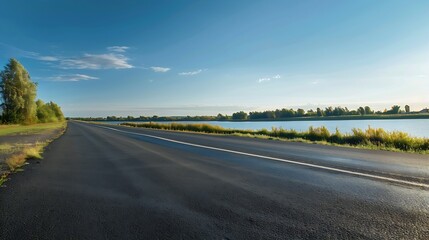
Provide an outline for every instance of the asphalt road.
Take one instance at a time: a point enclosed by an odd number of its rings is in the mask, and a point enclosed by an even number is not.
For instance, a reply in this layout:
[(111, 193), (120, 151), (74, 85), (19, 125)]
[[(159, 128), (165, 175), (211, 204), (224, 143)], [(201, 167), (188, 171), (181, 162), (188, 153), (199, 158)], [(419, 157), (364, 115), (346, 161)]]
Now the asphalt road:
[(307, 144), (234, 137), (160, 131), (121, 127), (110, 129), (100, 126), (77, 122), (70, 122), (66, 133), (47, 148), (42, 161), (31, 161), (22, 172), (13, 175), (4, 188), (0, 188), (0, 239), (360, 239), (429, 239), (429, 157), (423, 155), (364, 150)]

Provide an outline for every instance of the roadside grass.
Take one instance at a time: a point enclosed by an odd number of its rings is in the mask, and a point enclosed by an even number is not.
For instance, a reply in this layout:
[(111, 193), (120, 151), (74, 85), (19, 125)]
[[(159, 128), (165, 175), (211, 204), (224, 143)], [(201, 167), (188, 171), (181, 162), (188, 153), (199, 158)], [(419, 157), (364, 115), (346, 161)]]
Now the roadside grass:
[(12, 153), (14, 150), (14, 146), (12, 144), (6, 143), (2, 143), (4, 144), (0, 144), (0, 154), (5, 154)]
[(274, 128), (270, 130), (265, 129), (257, 130), (250, 130), (228, 129), (219, 126), (207, 124), (193, 124), (171, 123), (166, 124), (162, 123), (122, 123), (123, 126), (148, 128), (165, 130), (197, 132), (213, 134), (222, 134), (265, 139), (289, 141), (341, 146), (347, 146), (357, 148), (373, 149), (382, 150), (418, 153), (425, 154), (429, 154), (429, 139), (413, 137), (406, 133), (397, 131), (389, 132), (379, 128), (369, 128), (365, 130), (359, 129), (352, 129), (352, 133), (348, 134), (341, 133), (338, 129), (333, 134), (324, 126), (315, 128), (311, 127), (306, 131), (297, 131), (292, 129)]
[(27, 126), (23, 126), (25, 130), (18, 133), (23, 133), (27, 134), (31, 131), (31, 134), (42, 134), (48, 130), (54, 130), (59, 128), (63, 130), (56, 136), (51, 139), (41, 142), (37, 142), (30, 144), (17, 144), (13, 145), (8, 143), (0, 144), (0, 149), (1, 153), (8, 153), (8, 151), (12, 151), (13, 154), (6, 158), (5, 162), (9, 170), (3, 173), (0, 177), (0, 186), (7, 181), (9, 174), (20, 171), (22, 166), (26, 164), (28, 159), (43, 159), (42, 155), (45, 148), (50, 143), (61, 136), (65, 132), (67, 124), (66, 122), (51, 124), (52, 123), (43, 124), (36, 124), (39, 125), (46, 125), (44, 126), (28, 126), (33, 127), (30, 131), (26, 131), (28, 130)]
[(2, 184), (4, 183), (8, 180), (7, 175), (6, 173), (5, 173), (1, 175), (0, 178), (0, 186), (4, 185)]
[(49, 123), (43, 123), (31, 125), (0, 125), (0, 136), (20, 135), (37, 134), (42, 133), (47, 130), (52, 130), (65, 126), (66, 122), (64, 120), (63, 122)]

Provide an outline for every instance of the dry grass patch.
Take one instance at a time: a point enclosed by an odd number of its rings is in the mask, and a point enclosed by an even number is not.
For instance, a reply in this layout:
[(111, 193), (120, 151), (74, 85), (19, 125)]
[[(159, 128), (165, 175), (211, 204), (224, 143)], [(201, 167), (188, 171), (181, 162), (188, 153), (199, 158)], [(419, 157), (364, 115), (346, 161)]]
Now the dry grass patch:
[(23, 151), (22, 153), (16, 154), (13, 155), (7, 158), (6, 161), (5, 161), (11, 171), (14, 171), (25, 164), (26, 160), (26, 155)]
[(15, 148), (12, 144), (4, 143), (5, 144), (0, 144), (0, 154), (6, 154), (11, 153), (13, 152)]
[(23, 148), (22, 151), (9, 157), (5, 161), (11, 171), (15, 171), (22, 166), (25, 165), (27, 159), (42, 159), (41, 153), (43, 152), (43, 149), (46, 144), (42, 144), (38, 143), (34, 146), (31, 146)]

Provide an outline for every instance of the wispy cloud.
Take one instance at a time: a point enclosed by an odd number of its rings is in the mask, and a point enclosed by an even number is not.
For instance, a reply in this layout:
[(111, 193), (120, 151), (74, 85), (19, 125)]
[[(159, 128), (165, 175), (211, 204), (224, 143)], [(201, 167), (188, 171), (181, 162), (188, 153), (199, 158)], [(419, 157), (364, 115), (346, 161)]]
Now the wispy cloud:
[(194, 71), (188, 72), (183, 72), (179, 73), (179, 75), (184, 76), (190, 76), (199, 74), (203, 71), (205, 70), (199, 69)]
[(59, 75), (47, 78), (51, 81), (62, 82), (76, 82), (81, 81), (94, 80), (99, 79), (99, 78), (82, 74), (72, 74), (68, 75)]
[(261, 83), (271, 81), (273, 79), (279, 79), (282, 77), (278, 74), (271, 77), (263, 77), (258, 79), (258, 83)]
[(62, 69), (125, 69), (134, 68), (134, 66), (129, 63), (129, 58), (122, 54), (130, 47), (124, 46), (114, 46), (106, 48), (110, 52), (101, 54), (89, 54), (87, 53), (81, 56), (74, 57), (62, 56), (53, 56), (45, 55), (35, 52), (27, 51), (5, 44), (0, 42), (0, 47), (14, 54), (10, 55), (16, 55), (47, 62), (52, 66), (55, 66)]
[(271, 78), (259, 78), (258, 81), (260, 83), (266, 82), (271, 80)]
[(52, 62), (59, 61), (59, 58), (58, 57), (50, 56), (39, 56), (35, 57), (36, 59), (44, 61), (50, 61)]
[(187, 76), (197, 75), (198, 74), (202, 72), (203, 71), (202, 69), (198, 69), (198, 70), (188, 72), (184, 72), (178, 73), (178, 75)]
[(110, 51), (114, 52), (118, 52), (122, 53), (127, 51), (130, 48), (126, 46), (110, 46), (112, 47), (107, 47), (107, 50)]
[(151, 68), (154, 72), (158, 72), (163, 73), (167, 72), (171, 70), (171, 68), (163, 67), (152, 66)]
[(135, 67), (127, 62), (129, 59), (125, 56), (121, 54), (111, 53), (105, 54), (84, 54), (83, 56), (75, 58), (67, 58), (59, 60), (59, 67), (65, 69), (127, 69)]

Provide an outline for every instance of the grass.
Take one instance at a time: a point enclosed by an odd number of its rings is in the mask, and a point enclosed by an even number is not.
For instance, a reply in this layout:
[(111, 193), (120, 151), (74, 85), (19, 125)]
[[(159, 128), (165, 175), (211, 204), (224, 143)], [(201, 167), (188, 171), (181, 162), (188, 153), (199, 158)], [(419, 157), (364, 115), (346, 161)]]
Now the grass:
[(0, 186), (2, 186), (2, 184), (6, 182), (8, 179), (7, 178), (7, 174), (5, 173), (1, 175), (0, 178)]
[(14, 151), (15, 147), (11, 144), (7, 143), (2, 143), (4, 144), (0, 144), (0, 154), (5, 154), (12, 153)]
[(155, 129), (183, 131), (199, 132), (217, 134), (223, 134), (252, 137), (295, 141), (342, 146), (349, 146), (361, 148), (376, 149), (420, 153), (429, 153), (429, 138), (422, 138), (412, 137), (406, 133), (397, 131), (389, 132), (382, 129), (369, 128), (365, 130), (359, 129), (353, 129), (351, 134), (343, 134), (337, 129), (333, 134), (325, 127), (319, 127), (317, 128), (311, 127), (306, 131), (289, 130), (281, 128), (273, 128), (270, 130), (265, 129), (257, 130), (250, 130), (228, 129), (218, 126), (207, 124), (193, 124), (171, 123), (167, 124), (157, 123), (123, 123), (124, 126), (150, 128)]
[(6, 159), (6, 163), (11, 171), (15, 171), (19, 168), (25, 164), (27, 159), (42, 159), (41, 155), (45, 146), (48, 144), (46, 143), (37, 143), (33, 146), (25, 147), (23, 150), (16, 154), (11, 155), (10, 157)]
[(8, 143), (0, 144), (0, 153), (6, 154), (9, 153), (13, 153), (5, 161), (5, 162), (9, 169), (9, 171), (3, 173), (0, 177), (0, 186), (7, 181), (8, 174), (19, 171), (22, 166), (25, 165), (28, 159), (42, 159), (42, 154), (46, 146), (55, 139), (62, 135), (65, 131), (66, 127), (66, 122), (62, 122), (60, 123), (51, 123), (39, 124), (27, 126), (12, 125), (4, 126), (5, 125), (0, 126), (0, 136), (29, 134), (42, 134), (49, 130), (62, 129), (61, 133), (57, 136), (52, 139), (42, 142), (37, 142), (30, 144), (17, 144), (13, 145)]
[(44, 132), (47, 130), (53, 130), (62, 127), (64, 127), (66, 123), (64, 122), (58, 122), (54, 123), (43, 123), (31, 125), (0, 125), (0, 136), (20, 135), (39, 134)]

